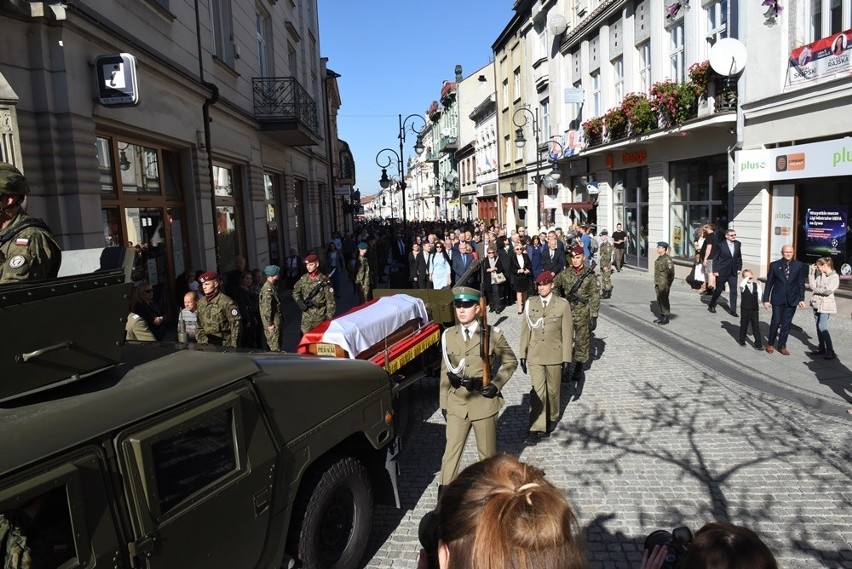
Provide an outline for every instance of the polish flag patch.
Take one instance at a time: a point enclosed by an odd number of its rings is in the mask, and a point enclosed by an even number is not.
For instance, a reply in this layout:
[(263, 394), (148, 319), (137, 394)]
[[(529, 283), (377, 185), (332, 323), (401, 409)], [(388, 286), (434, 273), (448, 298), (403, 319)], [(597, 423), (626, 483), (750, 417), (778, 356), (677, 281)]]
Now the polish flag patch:
[(15, 245), (22, 246), (27, 246), (29, 242), (29, 238), (23, 237), (24, 238), (18, 237), (15, 241)]

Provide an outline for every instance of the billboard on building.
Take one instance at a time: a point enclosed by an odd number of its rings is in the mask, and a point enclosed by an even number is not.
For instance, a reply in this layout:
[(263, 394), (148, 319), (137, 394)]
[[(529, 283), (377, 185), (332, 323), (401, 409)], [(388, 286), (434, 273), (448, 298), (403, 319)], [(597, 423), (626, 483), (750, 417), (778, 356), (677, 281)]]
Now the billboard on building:
[(818, 40), (810, 44), (798, 47), (791, 51), (788, 66), (787, 87), (797, 87), (849, 74), (852, 69), (850, 62), (852, 58), (852, 28)]

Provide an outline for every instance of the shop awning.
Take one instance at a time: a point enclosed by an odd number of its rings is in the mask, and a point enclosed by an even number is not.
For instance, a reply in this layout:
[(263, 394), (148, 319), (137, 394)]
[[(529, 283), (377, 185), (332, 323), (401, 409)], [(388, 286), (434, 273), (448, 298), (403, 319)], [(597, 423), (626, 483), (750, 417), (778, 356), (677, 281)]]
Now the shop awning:
[(594, 204), (590, 202), (563, 202), (562, 206), (563, 210), (590, 210), (594, 208)]

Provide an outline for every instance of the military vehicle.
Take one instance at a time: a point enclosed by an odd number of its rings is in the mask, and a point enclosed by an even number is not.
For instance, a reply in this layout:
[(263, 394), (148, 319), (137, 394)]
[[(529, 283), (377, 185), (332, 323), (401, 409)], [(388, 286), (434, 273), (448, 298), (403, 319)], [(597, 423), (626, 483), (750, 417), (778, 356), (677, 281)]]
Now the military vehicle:
[(132, 251), (122, 248), (63, 253), (63, 270), (57, 280), (0, 286), (0, 556), (6, 567), (147, 567), (153, 569), (283, 567), (358, 568), (369, 540), (373, 503), (399, 504), (396, 482), (398, 444), (393, 426), (394, 380), (383, 368), (368, 361), (282, 354), (241, 352), (172, 343), (131, 343), (123, 341), (131, 290)]

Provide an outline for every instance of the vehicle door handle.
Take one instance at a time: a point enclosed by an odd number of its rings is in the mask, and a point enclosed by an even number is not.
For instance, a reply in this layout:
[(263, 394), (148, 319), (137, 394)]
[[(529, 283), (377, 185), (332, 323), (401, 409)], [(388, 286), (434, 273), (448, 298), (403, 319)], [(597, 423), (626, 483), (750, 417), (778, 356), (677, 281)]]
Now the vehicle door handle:
[(256, 519), (266, 512), (269, 508), (269, 489), (265, 488), (253, 496), (253, 501), (255, 513)]

